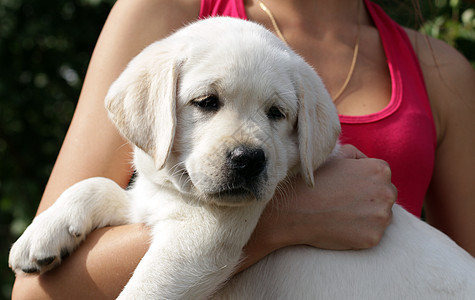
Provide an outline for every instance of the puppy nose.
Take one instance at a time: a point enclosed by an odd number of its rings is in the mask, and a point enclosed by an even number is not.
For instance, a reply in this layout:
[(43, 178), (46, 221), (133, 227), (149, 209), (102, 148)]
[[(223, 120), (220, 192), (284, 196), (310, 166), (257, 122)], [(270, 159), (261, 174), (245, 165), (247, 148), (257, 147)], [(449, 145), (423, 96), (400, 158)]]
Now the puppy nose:
[(239, 146), (230, 151), (228, 155), (228, 160), (230, 168), (238, 175), (249, 178), (258, 176), (264, 169), (266, 165), (266, 159), (265, 154), (263, 150), (259, 148), (251, 148), (243, 146)]

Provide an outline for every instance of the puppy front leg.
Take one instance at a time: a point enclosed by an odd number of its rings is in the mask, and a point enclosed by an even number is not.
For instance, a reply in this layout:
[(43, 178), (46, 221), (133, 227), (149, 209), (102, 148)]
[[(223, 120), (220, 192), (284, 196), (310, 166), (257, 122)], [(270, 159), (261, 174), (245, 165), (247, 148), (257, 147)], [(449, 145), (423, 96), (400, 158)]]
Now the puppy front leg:
[(24, 273), (44, 272), (52, 268), (61, 262), (62, 257), (71, 252), (79, 245), (92, 230), (109, 225), (117, 225), (127, 223), (128, 215), (129, 198), (127, 192), (110, 179), (102, 178), (90, 178), (77, 183), (66, 190), (51, 207), (36, 217), (20, 238), (14, 243), (10, 252), (9, 264), (15, 273), (26, 272)]
[(257, 203), (241, 207), (210, 207), (206, 208), (198, 207), (178, 209), (169, 215), (176, 217), (156, 223), (152, 229), (152, 243), (149, 249), (137, 267), (132, 277), (120, 295), (118, 299), (207, 299), (217, 291), (232, 274), (241, 259), (242, 249), (249, 239), (256, 225), (265, 203)]
[(199, 300), (209, 298), (231, 275), (235, 267), (238, 263), (241, 252), (240, 249), (236, 249), (234, 257), (226, 257), (226, 261), (221, 260), (219, 256), (229, 256), (223, 253), (215, 255), (210, 255), (210, 253), (189, 253), (195, 252), (193, 248), (188, 248), (188, 245), (181, 245), (178, 243), (172, 243), (167, 247), (157, 246), (152, 243), (149, 249), (135, 270), (133, 275), (117, 299), (122, 300), (126, 300), (135, 299), (139, 300), (150, 299), (166, 299), (170, 300), (187, 299), (195, 299)]

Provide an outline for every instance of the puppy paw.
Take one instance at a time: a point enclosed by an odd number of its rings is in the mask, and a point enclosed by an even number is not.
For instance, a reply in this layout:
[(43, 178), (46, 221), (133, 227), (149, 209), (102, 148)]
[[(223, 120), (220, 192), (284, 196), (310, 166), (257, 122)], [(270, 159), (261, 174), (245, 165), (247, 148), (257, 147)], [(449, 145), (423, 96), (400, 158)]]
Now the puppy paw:
[(84, 239), (89, 230), (85, 220), (78, 217), (79, 213), (75, 214), (70, 214), (50, 208), (35, 218), (32, 223), (25, 231), (21, 237), (14, 243), (11, 249), (9, 259), (9, 265), (16, 274), (21, 273), (42, 273), (51, 269), (59, 264), (63, 258), (73, 251)]

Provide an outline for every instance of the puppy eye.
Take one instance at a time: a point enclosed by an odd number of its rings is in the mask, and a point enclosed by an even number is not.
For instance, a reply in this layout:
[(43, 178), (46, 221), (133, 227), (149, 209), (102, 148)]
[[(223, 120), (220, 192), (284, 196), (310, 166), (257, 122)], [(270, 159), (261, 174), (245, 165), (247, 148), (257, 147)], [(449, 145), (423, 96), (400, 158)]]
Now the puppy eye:
[(267, 112), (267, 116), (270, 120), (274, 120), (275, 121), (280, 120), (285, 118), (285, 114), (282, 112), (280, 108), (276, 106), (272, 106)]
[(192, 100), (192, 104), (202, 110), (212, 112), (217, 111), (220, 107), (220, 102), (218, 97), (214, 95), (208, 95), (203, 97)]

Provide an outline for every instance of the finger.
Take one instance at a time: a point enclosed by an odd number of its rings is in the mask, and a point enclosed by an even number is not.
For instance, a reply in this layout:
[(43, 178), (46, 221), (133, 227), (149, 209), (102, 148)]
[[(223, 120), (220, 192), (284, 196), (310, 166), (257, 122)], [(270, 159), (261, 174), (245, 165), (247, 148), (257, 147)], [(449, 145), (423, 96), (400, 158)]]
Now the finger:
[(392, 203), (393, 206), (397, 201), (398, 195), (398, 190), (396, 186), (395, 185), (391, 183), (391, 188), (393, 189), (394, 195)]
[(367, 158), (367, 156), (362, 152), (354, 146), (350, 144), (344, 144), (346, 145), (342, 145), (340, 149), (339, 158), (356, 159)]

